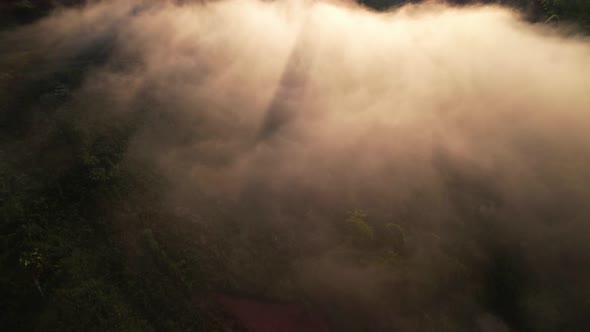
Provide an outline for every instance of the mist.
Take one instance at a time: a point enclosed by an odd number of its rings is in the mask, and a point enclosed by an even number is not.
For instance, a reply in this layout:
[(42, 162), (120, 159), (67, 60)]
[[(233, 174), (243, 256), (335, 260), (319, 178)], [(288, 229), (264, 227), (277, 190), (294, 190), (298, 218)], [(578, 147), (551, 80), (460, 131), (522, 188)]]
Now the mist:
[[(380, 13), (350, 2), (326, 1), (261, 1), (229, 0), (202, 2), (138, 1), (101, 1), (73, 9), (60, 9), (35, 24), (4, 33), (3, 38), (26, 40), (2, 57), (29, 51), (37, 53), (43, 70), (52, 71), (62, 62), (97, 54), (101, 57), (85, 75), (63, 108), (89, 126), (130, 123), (134, 131), (124, 155), (124, 166), (133, 171), (149, 170), (158, 178), (161, 206), (176, 220), (159, 221), (166, 227), (178, 227), (176, 218), (208, 229), (233, 224), (225, 251), (225, 272), (236, 280), (231, 292), (284, 301), (303, 301), (326, 318), (333, 331), (425, 331), (438, 325), (438, 330), (525, 331), (550, 331), (564, 321), (586, 327), (589, 321), (572, 318), (588, 309), (590, 236), (588, 200), (590, 196), (590, 42), (573, 27), (561, 28), (527, 22), (518, 10), (496, 5), (451, 6), (438, 2), (406, 5)], [(195, 246), (221, 245), (205, 231)], [(513, 270), (505, 282), (505, 267)], [(141, 202), (141, 192), (132, 198)]]

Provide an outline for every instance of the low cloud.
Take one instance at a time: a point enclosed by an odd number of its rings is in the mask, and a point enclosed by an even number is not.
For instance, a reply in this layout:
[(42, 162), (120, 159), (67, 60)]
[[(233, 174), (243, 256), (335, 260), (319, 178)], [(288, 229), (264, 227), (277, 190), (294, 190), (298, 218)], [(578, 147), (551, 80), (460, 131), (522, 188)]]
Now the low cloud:
[[(559, 269), (559, 256), (588, 263), (588, 217), (590, 142), (590, 44), (585, 37), (526, 22), (517, 11), (497, 6), (450, 7), (436, 3), (404, 6), (394, 11), (377, 13), (348, 2), (292, 1), (273, 2), (234, 0), (197, 3), (164, 1), (106, 1), (71, 10), (62, 10), (38, 23), (12, 33), (31, 37), (31, 45), (58, 62), (95, 49), (108, 49), (106, 60), (87, 75), (74, 97), (79, 101), (93, 100), (86, 110), (93, 116), (114, 118), (137, 114), (142, 119), (126, 158), (155, 166), (168, 184), (164, 195), (170, 209), (184, 215), (199, 215), (201, 222), (216, 224), (213, 217), (218, 209), (247, 224), (268, 224), (280, 238), (302, 255), (290, 262), (292, 274), (316, 303), (331, 303), (354, 316), (373, 317), (372, 327), (424, 330), (427, 319), (405, 309), (422, 306), (425, 312), (454, 311), (446, 306), (459, 282), (451, 281), (442, 290), (430, 285), (431, 279), (455, 278), (460, 263), (441, 247), (454, 246), (482, 279), (493, 248), (516, 247), (532, 271), (551, 274)], [(374, 228), (393, 222), (411, 234), (406, 240), (411, 249), (404, 271), (339, 259), (339, 250), (345, 250), (335, 230), (351, 209), (363, 209)], [(493, 330), (519, 324), (487, 308), (478, 308), (477, 324)], [(561, 281), (578, 272), (573, 270), (558, 272)]]

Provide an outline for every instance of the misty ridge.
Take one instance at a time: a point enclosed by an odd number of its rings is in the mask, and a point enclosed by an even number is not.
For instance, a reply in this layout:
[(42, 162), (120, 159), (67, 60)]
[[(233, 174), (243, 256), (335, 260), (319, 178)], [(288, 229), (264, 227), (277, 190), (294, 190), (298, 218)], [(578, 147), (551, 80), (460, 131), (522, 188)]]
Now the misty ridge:
[(207, 1), (96, 1), (73, 8), (60, 8), (30, 24), (0, 31), (0, 203), (3, 275), (1, 279), (0, 324), (8, 330), (184, 331), (265, 331), (263, 322), (252, 325), (216, 297), (247, 298), (266, 303), (294, 303), (321, 323), (305, 327), (273, 327), (279, 331), (585, 331), (590, 323), (590, 42), (578, 25), (531, 23), (518, 9), (494, 4), (457, 6), (435, 1), (397, 6), (380, 12), (346, 1), (262, 1), (233, 0)]

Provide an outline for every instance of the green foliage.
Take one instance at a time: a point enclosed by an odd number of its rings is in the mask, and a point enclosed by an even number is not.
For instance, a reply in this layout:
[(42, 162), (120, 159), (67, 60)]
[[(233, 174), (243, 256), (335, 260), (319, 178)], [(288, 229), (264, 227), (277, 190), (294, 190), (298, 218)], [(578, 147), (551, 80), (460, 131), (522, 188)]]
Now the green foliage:
[[(21, 257), (19, 259), (20, 264), (26, 269), (29, 270), (34, 279), (36, 283), (38, 283), (38, 279), (43, 271), (46, 265), (44, 257), (40, 254), (38, 248), (34, 248), (31, 252), (25, 252), (21, 253)], [(41, 295), (43, 295), (40, 285), (36, 284), (39, 288)]]
[(84, 281), (68, 287), (61, 287), (54, 290), (49, 310), (43, 313), (39, 320), (39, 329), (73, 331), (79, 331), (83, 330), (92, 331), (149, 331), (153, 328), (144, 320), (140, 318), (124, 300), (121, 291), (108, 282), (101, 279), (94, 279), (90, 278)]
[[(130, 170), (124, 162), (129, 139), (134, 132), (129, 118), (93, 117), (91, 105), (76, 101), (74, 95), (88, 67), (64, 68), (48, 75), (42, 74), (24, 75), (30, 65), (24, 64), (0, 84), (14, 84), (17, 97), (2, 95), (3, 139), (0, 145), (0, 262), (3, 272), (0, 276), (0, 328), (4, 331), (173, 331), (177, 330), (210, 331), (216, 323), (207, 308), (192, 297), (203, 294), (208, 281), (193, 253), (184, 251), (186, 247), (164, 246), (157, 237), (163, 236), (161, 228), (157, 236), (151, 229), (154, 220), (168, 219), (156, 209), (159, 199), (157, 181), (143, 169)], [(154, 195), (143, 197), (137, 204), (130, 201), (131, 196), (144, 196), (148, 192)], [(128, 241), (139, 234), (135, 248)]]
[(387, 223), (384, 228), (384, 236), (386, 240), (391, 246), (399, 251), (401, 251), (404, 246), (406, 241), (406, 237), (405, 233), (403, 229), (399, 224), (393, 223)]
[(345, 223), (347, 231), (348, 240), (355, 245), (360, 246), (366, 246), (370, 245), (373, 240), (375, 236), (373, 228), (368, 224), (367, 219), (367, 213), (362, 210), (356, 209), (348, 212), (348, 216), (345, 220)]
[(541, 0), (543, 8), (547, 16), (546, 23), (558, 21), (559, 22), (573, 22), (579, 25), (585, 29), (590, 29), (590, 2), (583, 0)]

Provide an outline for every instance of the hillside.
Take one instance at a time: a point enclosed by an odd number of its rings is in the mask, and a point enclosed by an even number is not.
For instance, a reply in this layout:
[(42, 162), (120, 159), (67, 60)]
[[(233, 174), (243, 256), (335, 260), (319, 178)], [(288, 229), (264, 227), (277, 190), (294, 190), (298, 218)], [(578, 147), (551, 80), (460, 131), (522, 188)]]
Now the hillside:
[[(527, 23), (507, 9), (425, 5), (400, 13), (379, 14), (355, 7), (321, 3), (308, 11), (276, 2), (217, 2), (209, 5), (142, 2), (138, 4), (11, 0), (0, 2), (0, 299), (0, 331), (506, 331), (585, 331), (590, 323), (590, 237), (588, 120), (589, 45), (590, 1), (503, 1), (526, 12)], [(398, 7), (407, 1), (368, 0), (363, 4), (378, 9)]]

